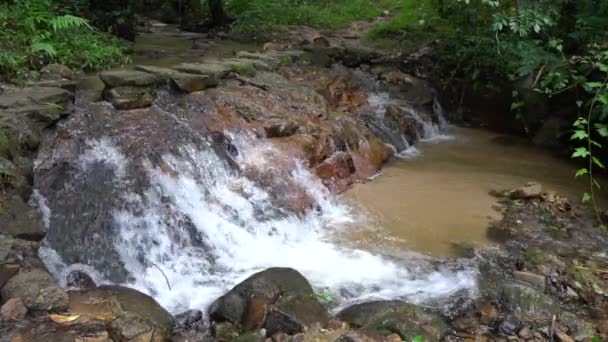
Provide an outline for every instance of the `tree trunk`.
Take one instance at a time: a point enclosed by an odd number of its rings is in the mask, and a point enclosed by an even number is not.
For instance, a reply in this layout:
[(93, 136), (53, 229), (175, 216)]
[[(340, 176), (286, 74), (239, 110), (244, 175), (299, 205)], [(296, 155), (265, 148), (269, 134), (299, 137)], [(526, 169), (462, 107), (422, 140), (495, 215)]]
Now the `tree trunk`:
[(210, 13), (211, 15), (211, 19), (212, 25), (217, 26), (221, 26), (227, 24), (229, 20), (224, 8), (224, 4), (223, 0), (208, 0)]

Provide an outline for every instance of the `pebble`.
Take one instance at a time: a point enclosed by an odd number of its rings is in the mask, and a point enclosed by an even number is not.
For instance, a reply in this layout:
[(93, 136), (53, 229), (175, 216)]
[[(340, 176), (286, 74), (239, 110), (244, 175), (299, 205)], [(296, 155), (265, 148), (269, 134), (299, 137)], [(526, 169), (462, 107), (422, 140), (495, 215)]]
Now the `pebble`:
[(523, 327), (518, 333), (519, 337), (520, 337), (527, 340), (533, 337), (532, 331), (527, 327)]

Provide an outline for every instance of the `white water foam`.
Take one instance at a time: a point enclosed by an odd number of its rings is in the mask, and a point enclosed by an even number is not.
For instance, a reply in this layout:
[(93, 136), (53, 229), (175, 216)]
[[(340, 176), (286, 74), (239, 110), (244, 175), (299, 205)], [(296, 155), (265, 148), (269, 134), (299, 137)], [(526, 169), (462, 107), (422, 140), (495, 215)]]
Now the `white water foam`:
[[(419, 137), (420, 142), (428, 142), (433, 143), (449, 141), (455, 139), (450, 135), (445, 133), (445, 128), (448, 124), (443, 115), (443, 109), (438, 101), (435, 99), (433, 105), (433, 109), (437, 122), (433, 122), (430, 118), (426, 117), (405, 100), (397, 99), (393, 97), (387, 92), (369, 92), (368, 102), (377, 115), (382, 118), (386, 112), (386, 107), (390, 105), (398, 106), (411, 115), (424, 128)], [(408, 142), (406, 138), (402, 137), (406, 147), (404, 151), (398, 151), (397, 156), (403, 159), (410, 159), (420, 155), (419, 151)]]
[[(128, 285), (152, 295), (165, 307), (174, 312), (192, 308), (203, 309), (219, 296), (253, 273), (274, 266), (295, 268), (304, 274), (315, 287), (328, 289), (347, 303), (370, 299), (388, 299), (401, 298), (418, 303), (449, 296), (463, 290), (474, 296), (476, 289), (476, 270), (467, 268), (456, 271), (420, 271), (409, 269), (397, 262), (366, 251), (340, 247), (331, 242), (331, 236), (346, 228), (356, 218), (349, 208), (332, 197), (318, 180), (297, 162), (289, 177), (308, 191), (320, 210), (314, 210), (303, 216), (292, 214), (268, 215), (260, 217), (258, 212), (271, 212), (270, 193), (231, 169), (211, 151), (200, 151), (191, 146), (184, 146), (180, 158), (169, 155), (164, 156), (164, 162), (177, 172), (169, 174), (147, 164), (152, 186), (144, 196), (129, 195), (128, 201), (140, 207), (136, 215), (132, 211), (118, 210), (113, 214), (120, 228), (120, 238), (116, 246), (128, 270), (134, 278)], [(275, 153), (265, 142), (250, 142), (238, 145), (241, 156)], [(184, 218), (188, 220), (204, 242), (204, 246), (197, 245), (194, 238), (183, 227)], [(244, 165), (252, 160), (244, 158), (237, 161)], [(178, 215), (166, 215), (168, 210)]]

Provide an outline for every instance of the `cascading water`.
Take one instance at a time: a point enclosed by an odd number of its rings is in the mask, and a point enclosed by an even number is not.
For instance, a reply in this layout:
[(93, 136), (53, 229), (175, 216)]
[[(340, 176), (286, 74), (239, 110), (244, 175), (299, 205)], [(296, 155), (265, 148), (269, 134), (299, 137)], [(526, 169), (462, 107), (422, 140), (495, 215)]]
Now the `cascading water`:
[[(303, 273), (315, 287), (329, 291), (345, 305), (363, 300), (400, 298), (445, 309), (454, 296), (471, 298), (476, 295), (476, 267), (460, 263), (439, 265), (419, 256), (384, 256), (372, 249), (356, 248), (340, 242), (340, 234), (365, 219), (330, 193), (316, 176), (309, 172), (305, 163), (278, 149), (267, 139), (254, 137), (248, 128), (224, 132), (220, 148), (207, 127), (213, 122), (214, 106), (206, 95), (175, 98), (170, 93), (159, 92), (155, 105), (144, 111), (119, 112), (104, 103), (84, 104), (78, 109), (79, 113), (62, 124), (59, 130), (78, 133), (64, 135), (48, 144), (36, 164), (36, 197), (43, 211), (48, 230), (45, 246), (41, 250), (43, 260), (60, 281), (65, 281), (69, 272), (79, 270), (91, 275), (97, 284), (118, 283), (136, 288), (153, 296), (164, 306), (175, 313), (188, 309), (202, 309), (237, 283), (255, 272), (272, 266), (291, 267)], [(411, 113), (418, 113), (406, 104), (378, 91), (368, 99), (375, 115), (382, 115), (387, 104), (395, 104)], [(437, 126), (420, 114), (414, 119), (426, 128), (418, 139), (435, 136)]]
[[(194, 146), (182, 146), (181, 157), (166, 154), (162, 159), (173, 171), (169, 173), (146, 164), (151, 183), (144, 196), (125, 194), (130, 210), (116, 208), (113, 215), (121, 234), (115, 246), (130, 275), (130, 280), (127, 284), (152, 295), (164, 306), (175, 312), (191, 308), (203, 308), (240, 280), (259, 270), (274, 266), (292, 267), (302, 272), (315, 286), (328, 289), (347, 303), (372, 298), (403, 298), (417, 302), (449, 297), (461, 291), (475, 292), (475, 270), (470, 268), (423, 273), (369, 252), (341, 247), (332, 243), (331, 236), (358, 218), (350, 209), (328, 193), (316, 178), (296, 162), (290, 176), (294, 182), (303, 186), (314, 200), (317, 209), (301, 216), (278, 212), (270, 202), (268, 192), (231, 169), (214, 152), (197, 150)], [(105, 139), (92, 144), (81, 159), (85, 164), (96, 159), (110, 164), (121, 174), (130, 162)], [(236, 159), (242, 167), (255, 162), (255, 155), (281, 154), (262, 141), (253, 141), (241, 138), (236, 140), (240, 156), (250, 156)], [(50, 262), (50, 266), (59, 274), (80, 268), (76, 265), (60, 270), (61, 264)], [(182, 226), (186, 220), (193, 226), (195, 234)], [(172, 212), (173, 220), (167, 220), (166, 212)], [(97, 281), (108, 282), (97, 275)], [(84, 267), (84, 271), (91, 274), (91, 269)], [(45, 260), (57, 260), (46, 255)]]

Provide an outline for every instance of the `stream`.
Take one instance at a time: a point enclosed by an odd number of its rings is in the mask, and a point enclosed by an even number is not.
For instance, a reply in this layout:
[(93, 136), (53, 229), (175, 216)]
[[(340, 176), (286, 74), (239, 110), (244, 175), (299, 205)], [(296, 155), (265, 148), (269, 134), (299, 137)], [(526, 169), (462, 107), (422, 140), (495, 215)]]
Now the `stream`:
[[(76, 270), (89, 274), (97, 284), (124, 284), (151, 295), (172, 313), (203, 308), (252, 273), (274, 266), (291, 267), (303, 273), (318, 291), (329, 292), (341, 306), (372, 299), (402, 299), (446, 311), (478, 296), (476, 260), (459, 257), (453, 246), (463, 243), (479, 246), (490, 244), (485, 234), (488, 224), (499, 217), (489, 190), (517, 187), (528, 181), (541, 180), (550, 188), (572, 196), (580, 192), (572, 180), (572, 167), (524, 144), (501, 142), (497, 135), (479, 130), (444, 127), (443, 122), (416, 113), (406, 102), (383, 93), (370, 93), (369, 101), (378, 118), (383, 117), (387, 102), (411, 112), (422, 128), (418, 145), (407, 146), (377, 177), (340, 195), (332, 194), (306, 164), (267, 138), (260, 138), (248, 124), (241, 129), (222, 126), (224, 151), (210, 138), (218, 121), (214, 117), (225, 102), (236, 101), (230, 92), (227, 96), (222, 89), (177, 100), (170, 92), (160, 91), (151, 109), (120, 112), (103, 102), (80, 104), (75, 115), (58, 128), (70, 137), (50, 144), (36, 163), (36, 193), (49, 232), (41, 253), (47, 266), (64, 285), (67, 274)], [(133, 62), (164, 66), (199, 58), (201, 51), (191, 51), (192, 40), (147, 34), (139, 38)], [(213, 57), (230, 56), (238, 50), (255, 50), (259, 47), (220, 43), (205, 51)], [(300, 190), (314, 208), (300, 213), (281, 201)], [(93, 76), (82, 81), (86, 84), (100, 84)], [(269, 82), (270, 74), (259, 78)], [(294, 93), (288, 85), (276, 83)]]

